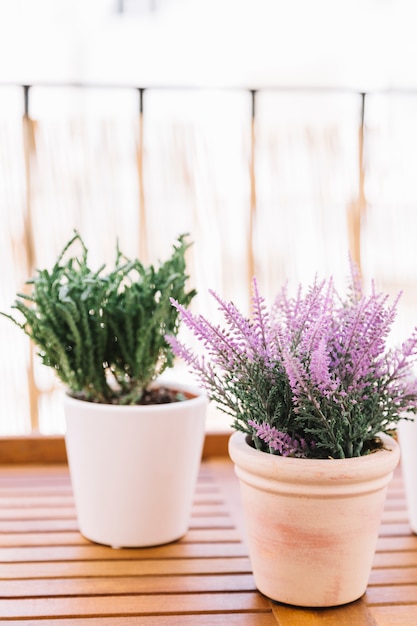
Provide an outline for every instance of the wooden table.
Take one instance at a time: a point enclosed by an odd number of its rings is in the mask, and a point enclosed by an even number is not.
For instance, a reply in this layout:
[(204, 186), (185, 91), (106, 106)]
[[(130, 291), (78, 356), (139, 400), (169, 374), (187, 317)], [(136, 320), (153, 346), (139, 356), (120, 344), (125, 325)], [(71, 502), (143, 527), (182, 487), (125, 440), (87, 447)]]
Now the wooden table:
[(68, 471), (65, 465), (0, 466), (0, 623), (64, 626), (106, 625), (171, 626), (273, 626), (333, 624), (339, 626), (379, 625), (384, 626), (417, 626), (417, 537), (411, 533), (407, 520), (401, 475), (398, 471), (390, 487), (368, 592), (359, 601), (338, 609), (314, 610), (297, 609), (270, 602), (255, 589), (244, 536), (238, 486), (231, 462), (223, 457), (202, 462), (189, 533), (181, 541), (158, 548), (116, 550), (87, 542), (78, 532)]

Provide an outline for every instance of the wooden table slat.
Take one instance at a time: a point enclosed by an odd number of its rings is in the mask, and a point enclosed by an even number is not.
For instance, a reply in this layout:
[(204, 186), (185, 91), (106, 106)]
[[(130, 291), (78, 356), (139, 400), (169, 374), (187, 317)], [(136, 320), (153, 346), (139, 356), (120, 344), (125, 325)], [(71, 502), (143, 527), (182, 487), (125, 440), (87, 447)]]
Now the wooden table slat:
[(208, 544), (204, 543), (198, 544), (176, 542), (168, 545), (155, 548), (142, 548), (139, 556), (137, 549), (109, 549), (105, 547), (92, 545), (78, 546), (18, 547), (0, 548), (0, 562), (6, 563), (49, 562), (53, 561), (120, 560), (137, 558), (144, 559), (150, 558), (154, 559), (163, 558), (169, 558), (173, 559), (182, 557), (189, 558), (220, 557), (226, 558), (231, 557), (245, 556), (247, 552), (242, 543), (214, 543)]
[(64, 598), (57, 597), (21, 599), (17, 602), (13, 599), (0, 599), (0, 615), (4, 618), (39, 618), (50, 617), (105, 616), (182, 614), (205, 612), (245, 612), (268, 611), (270, 607), (268, 600), (256, 592), (222, 593), (197, 594), (141, 595), (109, 596)]
[[(74, 517), (62, 519), (58, 517), (47, 519), (28, 519), (22, 520), (20, 519), (0, 520), (0, 546), (1, 544), (1, 533), (22, 533), (52, 531), (58, 532), (69, 531), (78, 531), (78, 526), (76, 518)], [(202, 529), (207, 528), (216, 529), (233, 529), (234, 525), (228, 516), (219, 516), (201, 517), (193, 515), (190, 521), (190, 529)]]
[(76, 618), (63, 619), (57, 618), (50, 620), (36, 619), (36, 621), (23, 619), (15, 623), (19, 626), (197, 626), (276, 626), (277, 622), (274, 617), (271, 611), (263, 613), (220, 613), (216, 614), (212, 613), (208, 614), (200, 613), (197, 616), (192, 614), (147, 616), (124, 617)]
[(0, 564), (0, 579), (23, 579), (27, 580), (45, 578), (107, 576), (166, 575), (193, 574), (192, 575), (226, 573), (251, 573), (249, 557), (235, 558), (221, 558), (193, 559), (159, 559), (111, 561), (52, 562), (16, 563)]
[[(79, 531), (69, 532), (28, 532), (17, 533), (10, 532), (11, 528), (8, 532), (0, 533), (0, 545), (4, 547), (25, 547), (48, 546), (59, 546), (90, 545), (89, 541), (80, 535)], [(241, 541), (240, 535), (235, 528), (209, 528), (201, 527), (199, 528), (191, 528), (187, 533), (185, 537), (179, 540), (180, 543), (228, 543)]]
[(412, 606), (408, 605), (404, 606), (396, 604), (390, 606), (374, 607), (372, 611), (378, 626), (416, 626), (417, 622), (417, 605)]
[[(27, 520), (50, 519), (76, 519), (76, 513), (75, 506), (33, 506), (5, 508), (0, 506), (0, 521), (5, 520)], [(200, 504), (195, 504), (191, 513), (191, 517), (227, 517), (228, 513), (227, 508), (222, 505)]]
[(0, 586), (0, 598), (57, 597), (63, 596), (108, 595), (151, 594), (174, 593), (198, 593), (255, 591), (256, 589), (252, 574), (218, 574), (214, 575), (204, 575), (160, 576), (102, 577), (47, 579), (32, 580), (29, 585), (27, 580), (3, 580)]
[(292, 607), (280, 606), (273, 606), (273, 612), (277, 619), (279, 626), (378, 626), (370, 611), (362, 599), (343, 607), (320, 609), (298, 609), (296, 613)]
[(369, 581), (369, 585), (380, 585), (389, 580), (391, 585), (406, 584), (417, 584), (417, 563), (415, 567), (402, 567), (400, 566), (396, 567), (379, 569), (375, 568), (372, 570)]
[(381, 605), (404, 604), (414, 604), (417, 606), (417, 584), (402, 584), (404, 583), (393, 586), (392, 584), (387, 585), (373, 586), (370, 585), (367, 590), (365, 600), (370, 605), (377, 604)]

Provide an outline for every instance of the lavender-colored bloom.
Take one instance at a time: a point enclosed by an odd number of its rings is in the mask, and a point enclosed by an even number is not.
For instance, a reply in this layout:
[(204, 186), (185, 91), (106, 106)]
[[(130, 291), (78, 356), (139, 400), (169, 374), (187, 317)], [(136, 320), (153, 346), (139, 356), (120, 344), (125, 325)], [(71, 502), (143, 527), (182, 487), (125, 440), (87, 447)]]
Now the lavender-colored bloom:
[(177, 339), (166, 337), (176, 355), (184, 359), (212, 400), (233, 419), (233, 427), (257, 437), (274, 454), (287, 454), (283, 441), (292, 449), (287, 436), (293, 441), (314, 441), (315, 445), (302, 449), (305, 456), (341, 458), (363, 454), (378, 433), (391, 431), (405, 411), (417, 413), (417, 383), (413, 371), (417, 358), (417, 329), (399, 348), (387, 349), (387, 339), (397, 312), (398, 297), (390, 307), (387, 295), (377, 293), (374, 286), (369, 297), (363, 294), (357, 270), (352, 263), (352, 280), (345, 298), (337, 293), (332, 279), (321, 281), (316, 279), (304, 295), (301, 285), (294, 298), (289, 295), (287, 285), (282, 289), (271, 307), (267, 307), (254, 278), (251, 317), (247, 319), (232, 303), (228, 303), (212, 292), (225, 321), (225, 327), (215, 326), (201, 315), (195, 315), (173, 301), (185, 325), (202, 345), (203, 355), (196, 354)]
[(329, 399), (340, 387), (340, 380), (336, 374), (331, 371), (331, 358), (328, 352), (326, 338), (322, 336), (316, 348), (313, 349), (311, 353), (310, 364), (310, 374), (313, 385), (315, 385), (322, 395)]
[(303, 439), (299, 440), (291, 437), (289, 434), (279, 431), (274, 427), (264, 422), (260, 424), (253, 420), (249, 420), (248, 424), (253, 430), (253, 437), (257, 438), (266, 444), (270, 452), (279, 454), (281, 456), (287, 457), (306, 458), (308, 450), (307, 442)]

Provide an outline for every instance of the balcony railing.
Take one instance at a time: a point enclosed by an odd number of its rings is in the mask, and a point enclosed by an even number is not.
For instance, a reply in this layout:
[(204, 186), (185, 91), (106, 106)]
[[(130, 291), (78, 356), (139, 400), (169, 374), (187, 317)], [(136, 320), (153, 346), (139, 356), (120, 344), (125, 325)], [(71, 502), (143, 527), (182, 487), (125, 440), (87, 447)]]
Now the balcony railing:
[[(189, 232), (194, 243), (189, 255), (189, 269), (198, 293), (198, 309), (215, 315), (206, 290), (212, 288), (243, 307), (249, 307), (251, 278), (255, 273), (263, 292), (271, 299), (285, 280), (292, 286), (330, 272), (339, 283), (347, 278), (349, 253), (360, 266), (366, 283), (374, 276), (378, 286), (394, 294), (403, 289), (397, 335), (400, 339), (416, 324), (417, 224), (417, 115), (417, 92), (362, 93), (349, 90), (293, 88), (222, 89), (121, 87), (102, 85), (1, 85), (0, 94), (0, 310), (8, 310), (16, 294), (37, 267), (50, 266), (75, 227), (84, 235), (93, 262), (112, 261), (117, 237), (124, 252), (152, 262), (165, 257), (178, 233)], [(0, 434), (50, 433), (64, 430), (53, 375), (39, 364), (26, 338), (5, 319), (0, 317)]]

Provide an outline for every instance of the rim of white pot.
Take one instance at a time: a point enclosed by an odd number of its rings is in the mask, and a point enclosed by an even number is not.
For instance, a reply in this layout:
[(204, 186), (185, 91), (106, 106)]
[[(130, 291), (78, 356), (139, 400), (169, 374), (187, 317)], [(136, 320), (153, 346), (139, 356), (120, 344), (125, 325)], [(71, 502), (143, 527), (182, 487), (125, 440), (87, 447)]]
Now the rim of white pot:
[[(340, 495), (350, 489), (357, 489), (360, 483), (368, 482), (363, 487), (363, 491), (376, 489), (388, 483), (391, 473), (398, 464), (400, 456), (400, 448), (398, 443), (390, 436), (383, 434), (377, 435), (383, 441), (383, 447), (365, 456), (343, 459), (304, 459), (278, 456), (257, 450), (248, 443), (249, 437), (244, 433), (237, 431), (230, 436), (229, 443), (229, 454), (236, 467), (236, 472), (240, 479), (266, 491), (276, 490), (292, 492), (294, 484), (302, 482), (310, 487), (312, 494), (316, 489), (318, 496), (323, 488), (335, 495)], [(278, 481), (279, 486), (275, 486), (274, 479)]]
[(139, 407), (151, 412), (159, 411), (164, 406), (164, 412), (173, 412), (178, 410), (178, 406), (186, 402), (187, 406), (198, 405), (208, 402), (206, 395), (199, 389), (191, 385), (169, 381), (156, 381), (150, 387), (162, 386), (168, 389), (174, 389), (186, 394), (185, 400), (180, 401), (156, 404), (142, 404), (125, 405), (114, 403), (105, 403), (93, 402), (74, 397), (69, 390), (65, 390), (64, 402), (69, 405), (79, 404), (82, 403), (89, 406), (90, 411), (113, 412), (116, 410), (131, 411), (137, 411)]

